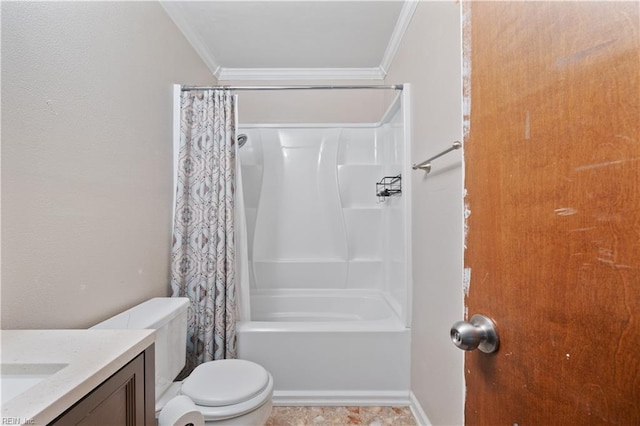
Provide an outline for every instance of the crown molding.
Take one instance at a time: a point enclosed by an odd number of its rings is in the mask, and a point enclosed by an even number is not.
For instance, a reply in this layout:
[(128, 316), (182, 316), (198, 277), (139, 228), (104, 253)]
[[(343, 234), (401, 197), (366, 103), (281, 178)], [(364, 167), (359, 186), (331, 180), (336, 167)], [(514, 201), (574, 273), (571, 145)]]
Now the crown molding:
[(404, 3), (381, 62), (380, 66), (367, 68), (224, 68), (219, 65), (214, 57), (209, 54), (208, 50), (199, 37), (195, 34), (187, 23), (180, 8), (180, 1), (160, 1), (161, 5), (209, 69), (218, 80), (254, 81), (309, 80), (383, 80), (386, 75), (417, 6), (420, 0), (409, 0)]
[(401, 42), (419, 2), (418, 0), (412, 0), (404, 2), (398, 20), (391, 36), (380, 65), (380, 68), (384, 75), (386, 75), (390, 67)]
[(220, 68), (216, 76), (219, 81), (232, 80), (240, 81), (259, 80), (266, 81), (289, 80), (383, 80), (385, 76), (384, 71), (379, 67), (371, 68)]
[(179, 1), (159, 1), (160, 4), (170, 18), (182, 33), (211, 72), (217, 77), (220, 72), (220, 67), (214, 57), (209, 54), (207, 49), (203, 44), (199, 37), (192, 31), (190, 25), (188, 25), (181, 11)]

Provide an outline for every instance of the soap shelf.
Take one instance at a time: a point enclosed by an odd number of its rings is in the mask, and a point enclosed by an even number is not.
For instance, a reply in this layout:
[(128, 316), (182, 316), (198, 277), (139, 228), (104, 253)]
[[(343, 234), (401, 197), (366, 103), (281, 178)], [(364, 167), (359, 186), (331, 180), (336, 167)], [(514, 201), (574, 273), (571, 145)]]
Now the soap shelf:
[(380, 202), (384, 202), (388, 196), (397, 196), (401, 195), (402, 191), (401, 186), (401, 176), (400, 174), (396, 176), (389, 176), (383, 177), (380, 181), (376, 183), (376, 194)]

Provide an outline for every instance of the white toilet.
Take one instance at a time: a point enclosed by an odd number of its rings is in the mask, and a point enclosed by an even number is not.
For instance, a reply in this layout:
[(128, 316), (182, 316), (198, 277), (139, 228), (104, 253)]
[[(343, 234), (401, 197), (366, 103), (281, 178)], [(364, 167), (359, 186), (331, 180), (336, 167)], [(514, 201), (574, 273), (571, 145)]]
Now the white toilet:
[(167, 403), (180, 395), (184, 395), (191, 399), (204, 418), (205, 425), (226, 426), (263, 426), (266, 422), (272, 409), (273, 378), (261, 365), (245, 360), (224, 360), (208, 362), (200, 365), (182, 382), (172, 382), (185, 365), (186, 351), (187, 311), (190, 301), (186, 298), (153, 298), (94, 326), (93, 329), (156, 329), (155, 351), (156, 371), (156, 419)]

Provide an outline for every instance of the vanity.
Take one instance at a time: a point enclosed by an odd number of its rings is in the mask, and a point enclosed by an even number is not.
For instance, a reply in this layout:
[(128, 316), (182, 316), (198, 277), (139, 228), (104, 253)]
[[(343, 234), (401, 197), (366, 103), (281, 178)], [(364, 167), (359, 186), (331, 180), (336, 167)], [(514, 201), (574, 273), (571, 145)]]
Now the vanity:
[(0, 330), (1, 352), (0, 380), (2, 404), (2, 424), (23, 425), (74, 425), (78, 424), (121, 425), (155, 425), (155, 363), (154, 350), (155, 330)]

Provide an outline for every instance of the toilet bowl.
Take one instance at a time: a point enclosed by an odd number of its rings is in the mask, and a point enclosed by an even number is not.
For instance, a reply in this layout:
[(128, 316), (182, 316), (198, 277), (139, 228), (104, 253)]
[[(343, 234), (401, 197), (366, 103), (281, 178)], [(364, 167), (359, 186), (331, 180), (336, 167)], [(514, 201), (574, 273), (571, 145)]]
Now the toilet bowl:
[(155, 355), (156, 360), (156, 419), (170, 401), (179, 396), (188, 397), (203, 416), (205, 425), (218, 426), (260, 426), (266, 423), (272, 409), (273, 377), (262, 366), (249, 361), (232, 359), (206, 362), (197, 366), (188, 377), (181, 382), (172, 382), (185, 365), (186, 349), (187, 310), (189, 303), (187, 298), (154, 298), (95, 325), (92, 329), (156, 329)]

